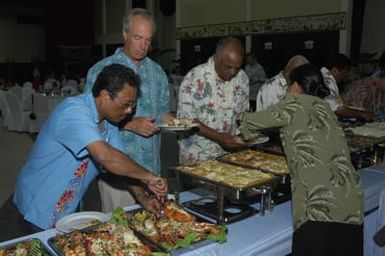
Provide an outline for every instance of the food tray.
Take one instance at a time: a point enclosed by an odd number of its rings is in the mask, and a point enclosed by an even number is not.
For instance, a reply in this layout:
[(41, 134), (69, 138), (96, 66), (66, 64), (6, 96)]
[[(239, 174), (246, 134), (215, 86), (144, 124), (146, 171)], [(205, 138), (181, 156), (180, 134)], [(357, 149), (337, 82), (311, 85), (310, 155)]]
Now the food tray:
[[(30, 243), (33, 241), (35, 241), (39, 243), (41, 247), (41, 251), (40, 249), (39, 252), (42, 253), (37, 255), (46, 256), (50, 256), (52, 255), (48, 249), (41, 240), (40, 240), (36, 238), (30, 238), (32, 239), (23, 240), (13, 243), (1, 246), (0, 248), (0, 252), (3, 250), (7, 251), (17, 249), (15, 248), (19, 245), (26, 245), (26, 243)], [(34, 254), (30, 252), (26, 255), (34, 255)], [(17, 255), (15, 254), (5, 254), (8, 255)]]
[(276, 182), (276, 177), (270, 173), (265, 173), (259, 170), (237, 166), (215, 160), (206, 160), (195, 164), (195, 165), (171, 167), (171, 170), (193, 177), (197, 179), (214, 185), (241, 191), (247, 189), (258, 186), (269, 185), (274, 185)]
[(289, 172), (286, 161), (285, 157), (274, 154), (270, 154), (260, 150), (247, 150), (226, 154), (218, 158), (218, 160), (225, 163), (232, 164), (238, 166), (260, 170), (264, 172), (270, 173), (279, 178), (280, 183), (287, 183), (289, 179)]
[[(61, 256), (65, 256), (65, 255), (62, 249), (57, 245), (56, 236), (59, 235), (66, 237), (68, 237), (76, 233), (91, 233), (96, 231), (101, 225), (105, 225), (107, 223), (99, 223), (99, 224), (88, 227), (84, 229), (75, 231), (65, 234), (58, 234), (48, 239), (48, 243), (49, 245), (54, 251), (57, 255)], [(152, 252), (164, 252), (164, 248), (160, 247), (157, 247), (156, 244), (151, 243), (148, 239), (146, 239), (139, 234), (139, 233), (134, 230), (132, 230), (135, 236), (142, 242), (151, 249)]]
[[(129, 220), (129, 224), (139, 237), (146, 241), (156, 248), (157, 248), (161, 251), (170, 253), (172, 256), (181, 255), (185, 253), (190, 252), (208, 245), (211, 244), (215, 243), (215, 241), (207, 239), (208, 238), (205, 239), (193, 242), (187, 247), (186, 248), (182, 248), (182, 247), (169, 250), (159, 242), (154, 241), (153, 239), (141, 231), (136, 229), (131, 225)], [(208, 223), (211, 225), (218, 225), (200, 216), (195, 214), (191, 211), (184, 207), (180, 206), (183, 210), (187, 211), (190, 214), (195, 217), (197, 222), (203, 222)], [(133, 214), (138, 213), (144, 210), (143, 208), (133, 210), (126, 212), (130, 215)], [(226, 232), (227, 234), (227, 230), (226, 228)]]

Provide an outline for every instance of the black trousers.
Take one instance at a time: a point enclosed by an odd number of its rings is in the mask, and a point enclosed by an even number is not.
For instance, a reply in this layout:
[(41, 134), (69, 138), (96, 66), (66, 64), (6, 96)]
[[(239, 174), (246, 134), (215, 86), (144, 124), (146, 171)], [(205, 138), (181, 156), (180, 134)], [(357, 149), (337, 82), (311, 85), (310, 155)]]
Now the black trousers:
[(293, 233), (292, 254), (294, 256), (359, 256), (363, 256), (363, 225), (346, 224), (333, 222), (326, 222), (308, 221)]
[(30, 223), (29, 221), (25, 221), (23, 217), (17, 208), (14, 204), (12, 199), (13, 197), (12, 195), (4, 204), (0, 209), (0, 242), (3, 241), (34, 233), (38, 232), (43, 230)]

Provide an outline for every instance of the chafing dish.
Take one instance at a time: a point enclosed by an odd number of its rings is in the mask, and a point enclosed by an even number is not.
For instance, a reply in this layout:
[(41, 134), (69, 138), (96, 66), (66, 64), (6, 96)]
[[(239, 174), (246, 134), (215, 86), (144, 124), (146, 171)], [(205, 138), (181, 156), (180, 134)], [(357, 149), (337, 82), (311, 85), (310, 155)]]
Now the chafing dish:
[[(184, 175), (196, 180), (200, 185), (216, 192), (215, 203), (210, 206), (216, 210), (216, 214), (212, 211), (208, 212), (198, 210), (201, 208), (211, 208), (209, 207), (200, 207), (202, 202), (197, 201), (185, 204), (185, 206), (201, 213), (217, 219), (217, 223), (221, 224), (230, 222), (241, 219), (257, 212), (263, 216), (266, 210), (271, 210), (271, 193), (277, 183), (277, 179), (271, 174), (267, 174), (255, 169), (251, 169), (220, 162), (216, 160), (206, 160), (191, 166), (183, 166), (171, 167), (170, 170), (174, 171), (176, 175), (176, 188), (175, 199), (179, 203), (179, 192), (181, 189), (181, 176)], [(247, 207), (237, 207), (242, 211), (235, 214), (225, 215), (225, 210), (229, 205), (229, 200), (225, 200), (225, 194), (232, 193), (238, 200), (245, 191), (251, 191), (259, 197), (260, 206), (258, 210)], [(236, 179), (227, 179), (227, 174), (231, 174), (230, 177)], [(214, 175), (220, 171), (220, 175)]]

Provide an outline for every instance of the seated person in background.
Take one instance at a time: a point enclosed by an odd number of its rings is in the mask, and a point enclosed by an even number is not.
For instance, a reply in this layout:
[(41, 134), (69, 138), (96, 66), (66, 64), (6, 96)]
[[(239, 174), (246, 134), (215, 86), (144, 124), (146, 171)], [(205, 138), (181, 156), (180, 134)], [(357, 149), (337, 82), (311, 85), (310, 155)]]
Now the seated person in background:
[(336, 113), (337, 116), (342, 118), (349, 117), (357, 117), (369, 121), (374, 119), (375, 117), (371, 112), (365, 111), (349, 108), (347, 103), (346, 105), (343, 101), (339, 93), (338, 84), (344, 81), (346, 77), (348, 71), (351, 65), (351, 61), (348, 57), (343, 54), (339, 54), (331, 56), (327, 62), (325, 66), (321, 68), (321, 72), (323, 76), (325, 85), (330, 91), (330, 95), (324, 99), (331, 105), (332, 110)]
[(373, 76), (376, 76), (383, 71), (385, 71), (385, 51), (383, 51), (380, 56), (378, 60), (378, 62), (376, 67), (373, 72)]
[(224, 154), (225, 150), (238, 148), (242, 146), (236, 139), (235, 135), (236, 129), (236, 115), (241, 112), (249, 110), (249, 80), (247, 75), (241, 68), (243, 64), (244, 49), (241, 43), (237, 38), (231, 37), (226, 37), (218, 42), (214, 56), (209, 58), (207, 62), (197, 66), (190, 70), (183, 80), (180, 87), (177, 113), (177, 117), (190, 118), (196, 119), (200, 123), (196, 134), (184, 134), (180, 142), (180, 158), (182, 162), (194, 162), (197, 160), (213, 159)]
[(344, 103), (351, 106), (362, 108), (372, 113), (375, 113), (384, 110), (385, 104), (385, 71), (382, 71), (373, 76), (354, 81), (350, 87), (342, 96)]
[(291, 71), (295, 68), (299, 66), (304, 64), (308, 64), (309, 62), (304, 56), (300, 55), (295, 55), (289, 60), (283, 71), (280, 72), (275, 76), (265, 82), (259, 90), (257, 95), (256, 104), (256, 111), (261, 111), (265, 109), (271, 105), (276, 104), (282, 96), (286, 93), (287, 85), (287, 79)]
[(263, 67), (260, 63), (257, 62), (256, 58), (255, 53), (251, 52), (246, 55), (246, 62), (245, 71), (248, 76), (250, 81), (250, 85), (254, 84), (258, 82), (264, 82), (266, 79), (266, 75), (265, 71)]
[(54, 227), (56, 221), (64, 216), (74, 212), (92, 180), (96, 178), (100, 170), (105, 170), (121, 176), (122, 180), (128, 177), (142, 181), (144, 183), (130, 181), (129, 187), (135, 194), (138, 201), (146, 208), (154, 212), (158, 212), (159, 204), (156, 198), (148, 196), (144, 184), (157, 196), (164, 196), (167, 192), (167, 184), (165, 180), (143, 168), (126, 155), (117, 124), (131, 114), (135, 106), (140, 79), (131, 69), (119, 64), (112, 64), (104, 68), (97, 78), (91, 93), (87, 93), (74, 97), (70, 97), (63, 101), (53, 112), (40, 131), (27, 162), (22, 168), (17, 181), (13, 200), (26, 223), (33, 228), (47, 229)]
[(290, 74), (290, 84), (287, 94), (276, 104), (269, 107), (263, 111), (251, 113), (242, 113), (238, 117), (241, 124), (240, 130), (246, 137), (251, 135), (259, 129), (272, 128), (279, 128), (291, 178), (292, 204), (292, 211), (294, 231), (292, 245), (292, 255), (351, 255), (363, 255), (363, 231), (364, 201), (359, 174), (355, 171), (350, 158), (350, 151), (343, 131), (329, 104), (322, 99), (330, 93), (328, 88), (324, 85), (322, 76), (318, 68), (306, 64), (294, 69)]

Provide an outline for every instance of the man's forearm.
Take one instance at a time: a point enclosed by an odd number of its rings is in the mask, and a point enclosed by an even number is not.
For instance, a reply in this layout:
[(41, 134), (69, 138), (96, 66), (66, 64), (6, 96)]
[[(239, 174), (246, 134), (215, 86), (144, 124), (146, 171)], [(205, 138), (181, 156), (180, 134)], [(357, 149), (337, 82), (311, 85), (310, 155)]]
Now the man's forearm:
[(211, 140), (216, 142), (220, 142), (221, 138), (221, 137), (220, 133), (213, 129), (200, 123), (199, 127), (198, 125), (199, 132), (198, 130), (198, 134), (207, 138)]
[(133, 160), (127, 155), (116, 149), (107, 144), (106, 142), (99, 141), (93, 143), (87, 147), (88, 150), (97, 162), (99, 162), (106, 170), (115, 174), (132, 178), (140, 180), (147, 182), (153, 179), (154, 175), (142, 167)]
[(133, 194), (135, 198), (138, 203), (142, 204), (143, 200), (147, 197), (148, 197), (148, 193), (142, 186), (134, 184), (129, 184), (128, 186), (130, 190)]

